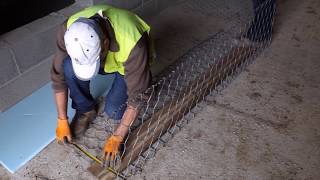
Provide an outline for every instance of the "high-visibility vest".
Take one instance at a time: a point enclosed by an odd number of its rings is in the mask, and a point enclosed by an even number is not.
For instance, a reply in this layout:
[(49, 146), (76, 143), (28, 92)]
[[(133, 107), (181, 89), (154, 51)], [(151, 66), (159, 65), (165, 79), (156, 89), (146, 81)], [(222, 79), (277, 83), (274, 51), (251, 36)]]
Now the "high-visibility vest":
[(150, 30), (150, 26), (147, 24), (140, 18), (135, 14), (129, 11), (122, 9), (117, 8), (107, 5), (95, 5), (84, 9), (69, 17), (67, 24), (67, 29), (74, 22), (79, 18), (82, 17), (88, 18), (94, 15), (99, 12), (102, 12), (103, 16), (108, 19), (111, 25), (114, 30), (116, 40), (119, 47), (119, 51), (115, 52), (109, 51), (107, 55), (105, 63), (104, 70), (107, 73), (119, 72), (120, 74), (125, 75), (125, 69), (123, 64), (128, 58), (131, 51), (142, 36), (146, 31), (149, 35)]

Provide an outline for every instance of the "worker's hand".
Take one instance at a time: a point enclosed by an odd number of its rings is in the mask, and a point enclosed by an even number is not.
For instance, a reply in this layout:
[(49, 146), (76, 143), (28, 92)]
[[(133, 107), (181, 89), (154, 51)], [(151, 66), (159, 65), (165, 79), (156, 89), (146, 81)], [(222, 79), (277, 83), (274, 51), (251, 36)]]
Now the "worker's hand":
[(71, 139), (71, 134), (68, 121), (67, 119), (58, 119), (58, 122), (56, 130), (56, 138), (59, 144), (60, 143), (64, 143), (65, 139), (65, 138), (69, 141), (67, 142), (71, 142), (72, 138)]
[(108, 164), (106, 165), (109, 166), (110, 162), (115, 160), (117, 155), (118, 155), (121, 142), (123, 141), (123, 137), (122, 137), (118, 135), (113, 135), (107, 139), (105, 144), (104, 147), (104, 164)]

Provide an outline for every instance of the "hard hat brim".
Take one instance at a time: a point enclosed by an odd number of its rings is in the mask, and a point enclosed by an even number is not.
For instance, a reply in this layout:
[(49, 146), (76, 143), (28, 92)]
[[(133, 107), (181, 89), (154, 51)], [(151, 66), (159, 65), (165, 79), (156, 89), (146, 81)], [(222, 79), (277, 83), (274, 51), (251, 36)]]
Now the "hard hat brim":
[(83, 65), (79, 64), (78, 62), (71, 58), (72, 64), (73, 69), (75, 74), (77, 78), (83, 81), (88, 81), (90, 80), (98, 74), (100, 66), (100, 61), (99, 56), (98, 58), (93, 64), (89, 64)]

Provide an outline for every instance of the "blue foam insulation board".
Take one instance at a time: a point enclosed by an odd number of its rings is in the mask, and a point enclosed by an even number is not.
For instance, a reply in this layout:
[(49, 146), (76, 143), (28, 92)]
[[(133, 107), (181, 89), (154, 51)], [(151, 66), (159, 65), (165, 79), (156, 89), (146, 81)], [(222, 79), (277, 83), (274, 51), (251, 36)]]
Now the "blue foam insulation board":
[[(49, 83), (34, 92), (29, 96), (24, 99), (4, 112), (0, 113), (0, 162), (9, 172), (13, 173), (30, 160), (50, 143), (55, 139), (55, 134), (57, 115), (53, 94), (51, 87), (51, 83)], [(91, 92), (94, 97), (98, 97), (106, 93), (111, 87), (113, 80), (113, 75), (103, 76), (99, 75), (91, 82), (90, 86)], [(71, 100), (69, 99), (68, 117), (72, 117), (74, 113), (70, 106)]]

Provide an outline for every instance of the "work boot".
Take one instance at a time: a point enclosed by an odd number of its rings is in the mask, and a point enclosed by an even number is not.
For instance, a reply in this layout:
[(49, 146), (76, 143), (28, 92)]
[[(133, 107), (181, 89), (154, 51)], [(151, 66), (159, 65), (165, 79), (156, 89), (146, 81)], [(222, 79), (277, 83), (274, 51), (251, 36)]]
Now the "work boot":
[(74, 116), (70, 125), (71, 132), (73, 137), (74, 138), (76, 139), (81, 137), (85, 133), (88, 128), (90, 123), (95, 119), (97, 114), (95, 109), (90, 111), (85, 113), (80, 113), (76, 112), (75, 116)]

